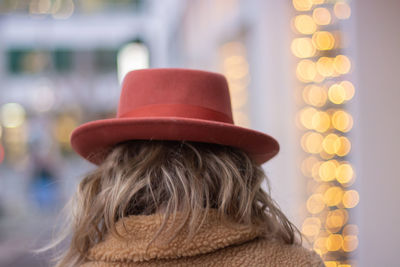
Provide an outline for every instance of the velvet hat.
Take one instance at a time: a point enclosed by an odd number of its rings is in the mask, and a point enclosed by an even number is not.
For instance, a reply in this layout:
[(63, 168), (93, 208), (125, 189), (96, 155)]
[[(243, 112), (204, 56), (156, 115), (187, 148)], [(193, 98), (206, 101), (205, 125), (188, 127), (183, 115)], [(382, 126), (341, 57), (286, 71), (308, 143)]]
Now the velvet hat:
[(81, 125), (72, 132), (71, 139), (71, 146), (82, 157), (97, 165), (101, 164), (114, 145), (127, 140), (180, 140), (220, 144), (239, 148), (243, 150), (259, 164), (266, 162), (279, 152), (279, 144), (275, 139), (264, 133), (235, 125), (233, 121), (228, 84), (224, 76), (218, 73), (196, 70), (163, 68), (165, 69), (146, 69), (131, 71), (125, 76), (122, 86), (116, 117), (88, 122)]

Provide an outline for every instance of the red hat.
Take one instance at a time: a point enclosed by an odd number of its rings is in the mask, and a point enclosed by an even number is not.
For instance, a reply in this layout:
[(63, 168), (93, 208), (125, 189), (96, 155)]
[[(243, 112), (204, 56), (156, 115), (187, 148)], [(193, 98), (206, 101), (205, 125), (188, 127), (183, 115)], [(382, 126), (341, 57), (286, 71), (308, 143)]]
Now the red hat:
[(259, 164), (266, 162), (279, 152), (279, 144), (275, 139), (266, 134), (246, 128), (234, 125), (232, 115), (229, 91), (227, 81), (223, 75), (206, 71), (182, 69), (144, 69), (129, 72), (124, 79), (116, 118), (98, 120), (89, 122), (79, 126), (71, 133), (71, 146), (80, 156), (99, 166), (113, 146), (120, 142), (130, 140), (181, 140), (220, 144), (239, 148), (245, 151)]

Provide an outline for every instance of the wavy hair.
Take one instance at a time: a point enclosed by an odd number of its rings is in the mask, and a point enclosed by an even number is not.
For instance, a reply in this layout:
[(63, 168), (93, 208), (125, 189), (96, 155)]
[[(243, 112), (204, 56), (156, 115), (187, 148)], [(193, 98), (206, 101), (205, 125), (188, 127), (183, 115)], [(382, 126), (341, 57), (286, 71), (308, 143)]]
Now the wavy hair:
[[(184, 214), (184, 224), (173, 225), (175, 235), (184, 225), (188, 225), (188, 240), (196, 234), (210, 209), (215, 209), (222, 221), (231, 225), (244, 225), (260, 232), (267, 238), (279, 239), (288, 244), (301, 243), (301, 235), (298, 230), (285, 216), (270, 196), (268, 181), (262, 168), (240, 149), (214, 144), (179, 141), (134, 141), (122, 142), (114, 148), (100, 166), (86, 175), (79, 185), (77, 192), (69, 204), (69, 230), (49, 247), (54, 247), (69, 236), (71, 240), (68, 248), (57, 260), (56, 266), (75, 266), (85, 262), (88, 251), (96, 244), (102, 241), (107, 233), (123, 238), (116, 229), (116, 223), (122, 218), (133, 215), (145, 215), (160, 213), (163, 217), (163, 223), (152, 241), (162, 232), (166, 230), (165, 226), (167, 221), (179, 212)], [(262, 181), (267, 181), (268, 193), (261, 188)]]

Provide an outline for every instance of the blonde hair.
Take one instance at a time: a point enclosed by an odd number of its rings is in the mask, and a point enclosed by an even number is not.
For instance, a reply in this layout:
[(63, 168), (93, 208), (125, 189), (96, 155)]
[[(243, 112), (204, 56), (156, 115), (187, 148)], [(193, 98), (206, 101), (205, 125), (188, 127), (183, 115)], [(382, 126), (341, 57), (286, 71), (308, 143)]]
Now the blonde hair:
[[(231, 147), (212, 144), (178, 141), (127, 141), (117, 145), (98, 168), (86, 175), (79, 185), (78, 190), (71, 205), (72, 209), (70, 224), (71, 241), (68, 250), (58, 259), (57, 266), (75, 266), (85, 261), (89, 249), (103, 240), (107, 233), (122, 237), (116, 230), (117, 221), (127, 216), (161, 213), (163, 217), (163, 223), (153, 240), (165, 229), (165, 223), (178, 212), (184, 214), (184, 222), (189, 228), (188, 239), (192, 237), (200, 227), (209, 209), (215, 209), (222, 221), (238, 225), (244, 225), (258, 231), (268, 238), (280, 239), (289, 244), (301, 241), (301, 236), (296, 228), (279, 209), (268, 193), (261, 188), (261, 184), (266, 178), (262, 168), (248, 157), (244, 151)], [(174, 227), (176, 233), (182, 229), (183, 224)]]

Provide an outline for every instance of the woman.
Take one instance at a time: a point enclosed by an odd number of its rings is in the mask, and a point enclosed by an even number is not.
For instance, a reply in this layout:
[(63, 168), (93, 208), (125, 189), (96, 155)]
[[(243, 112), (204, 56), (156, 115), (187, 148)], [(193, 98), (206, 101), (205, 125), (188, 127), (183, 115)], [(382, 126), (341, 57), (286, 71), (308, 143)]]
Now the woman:
[(71, 145), (78, 154), (99, 166), (82, 180), (74, 201), (71, 224), (72, 239), (68, 249), (58, 262), (58, 266), (296, 266), (324, 266), (319, 256), (301, 246), (301, 237), (296, 228), (279, 209), (269, 195), (260, 186), (266, 177), (260, 165), (279, 153), (279, 145), (271, 136), (233, 124), (228, 85), (223, 75), (203, 71), (180, 69), (149, 69), (129, 72), (124, 80), (116, 118), (89, 122), (75, 129), (71, 137)]

